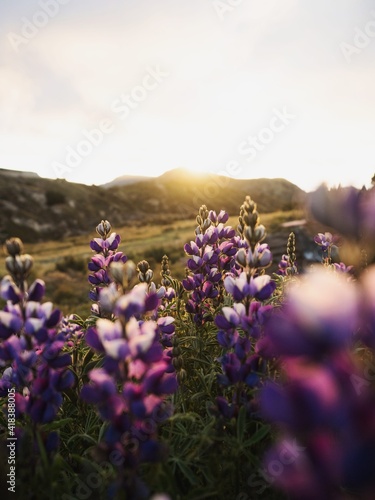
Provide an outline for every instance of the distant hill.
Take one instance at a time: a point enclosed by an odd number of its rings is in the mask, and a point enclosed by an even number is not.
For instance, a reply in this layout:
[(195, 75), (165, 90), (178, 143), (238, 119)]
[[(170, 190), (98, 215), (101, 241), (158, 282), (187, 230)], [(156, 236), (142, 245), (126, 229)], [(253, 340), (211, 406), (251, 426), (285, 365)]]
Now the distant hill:
[(18, 177), (27, 178), (37, 178), (41, 177), (36, 173), (31, 171), (22, 171), (6, 169), (0, 168), (0, 173), (11, 177), (15, 177), (20, 178)]
[[(246, 195), (250, 195), (257, 204), (260, 212), (268, 213), (280, 210), (287, 210), (303, 206), (307, 193), (285, 179), (256, 179), (240, 180), (214, 174), (198, 173), (193, 173), (184, 169), (174, 169), (156, 178), (122, 187), (120, 186), (111, 188), (111, 193), (117, 197), (122, 198), (125, 203), (133, 207), (137, 204), (137, 214), (144, 213), (145, 223), (149, 217), (161, 221), (172, 218), (185, 218), (195, 216), (200, 206), (204, 203), (210, 209), (218, 211), (224, 209), (231, 215), (237, 214)], [(129, 213), (131, 219), (135, 214)]]
[(149, 180), (153, 178), (145, 176), (124, 175), (116, 178), (108, 183), (102, 184), (100, 186), (107, 189), (111, 187), (115, 187), (127, 185), (132, 184), (146, 180)]
[(62, 240), (68, 236), (90, 233), (103, 218), (109, 220), (114, 228), (134, 224), (168, 223), (178, 219), (195, 218), (200, 206), (205, 203), (208, 208), (218, 211), (224, 209), (231, 215), (237, 215), (246, 195), (250, 195), (257, 204), (260, 214), (303, 207), (306, 199), (306, 193), (295, 185), (283, 179), (258, 179), (240, 180), (212, 174), (197, 174), (181, 169), (172, 170), (156, 178), (122, 184), (114, 181), (114, 186), (90, 186), (66, 181), (61, 179), (53, 180), (40, 177), (36, 175), (25, 175), (19, 172), (0, 169), (0, 238), (2, 242), (10, 236), (18, 236), (25, 242), (48, 240)]

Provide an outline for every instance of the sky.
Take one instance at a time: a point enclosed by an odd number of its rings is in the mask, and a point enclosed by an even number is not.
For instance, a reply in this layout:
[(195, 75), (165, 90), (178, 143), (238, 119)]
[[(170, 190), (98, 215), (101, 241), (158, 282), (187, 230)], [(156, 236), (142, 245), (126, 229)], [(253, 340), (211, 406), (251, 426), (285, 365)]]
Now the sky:
[(166, 171), (181, 167), (239, 178), (285, 178), (309, 192), (323, 183), (333, 187), (340, 185), (370, 186), (375, 169), (374, 111), (375, 107), (375, 6), (373, 0), (125, 0), (0, 0), (0, 168), (33, 171), (46, 178), (63, 178), (73, 182), (100, 185), (122, 175), (158, 176)]

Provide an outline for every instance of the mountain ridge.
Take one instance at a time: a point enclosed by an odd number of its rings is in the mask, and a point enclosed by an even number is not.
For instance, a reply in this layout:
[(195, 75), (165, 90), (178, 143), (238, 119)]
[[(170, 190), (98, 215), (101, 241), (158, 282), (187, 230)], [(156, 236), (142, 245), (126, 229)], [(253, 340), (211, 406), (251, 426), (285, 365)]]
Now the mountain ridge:
[(174, 168), (158, 177), (147, 178), (126, 184), (116, 183), (111, 186), (78, 184), (61, 179), (48, 179), (35, 175), (23, 175), (19, 172), (0, 169), (0, 237), (2, 241), (11, 236), (18, 236), (26, 242), (33, 242), (47, 240), (60, 240), (66, 237), (92, 232), (101, 219), (108, 219), (114, 227), (138, 224), (168, 223), (181, 219), (194, 218), (202, 204), (215, 211), (225, 210), (231, 215), (237, 215), (246, 195), (250, 195), (257, 204), (259, 213), (268, 213), (304, 207), (307, 193), (292, 183), (282, 178), (274, 179), (234, 179), (216, 174), (196, 173)]
[(111, 181), (101, 184), (98, 185), (106, 189), (116, 186), (132, 184), (152, 179), (152, 177), (146, 176), (124, 174), (126, 175), (119, 176), (115, 178)]

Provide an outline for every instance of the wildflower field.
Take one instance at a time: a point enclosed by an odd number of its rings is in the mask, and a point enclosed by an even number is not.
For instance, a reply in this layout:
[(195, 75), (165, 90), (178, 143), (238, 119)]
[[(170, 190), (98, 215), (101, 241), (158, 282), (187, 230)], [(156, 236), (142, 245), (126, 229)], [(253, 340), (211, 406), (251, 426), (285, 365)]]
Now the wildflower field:
[(250, 500), (254, 499), (329, 500), (373, 500), (375, 485), (375, 189), (340, 188), (329, 190), (323, 186), (313, 193), (308, 207), (316, 221), (335, 230), (318, 232), (313, 238), (322, 260), (300, 270), (296, 260), (296, 238), (292, 230), (285, 242), (285, 255), (275, 264), (255, 198), (246, 196), (237, 216), (201, 205), (191, 236), (180, 249), (185, 262), (185, 276), (173, 276), (168, 255), (162, 256), (157, 270), (147, 259), (133, 260), (126, 254), (126, 244), (106, 220), (98, 221), (95, 237), (86, 243), (90, 256), (85, 284), (92, 309), (84, 318), (73, 310), (65, 313), (45, 299), (45, 282), (37, 276), (32, 255), (26, 254), (23, 243), (16, 235), (4, 242), (6, 275), (1, 279), (0, 344), (1, 377), (0, 382), (0, 480), (2, 497), (42, 500), (102, 499), (125, 500)]

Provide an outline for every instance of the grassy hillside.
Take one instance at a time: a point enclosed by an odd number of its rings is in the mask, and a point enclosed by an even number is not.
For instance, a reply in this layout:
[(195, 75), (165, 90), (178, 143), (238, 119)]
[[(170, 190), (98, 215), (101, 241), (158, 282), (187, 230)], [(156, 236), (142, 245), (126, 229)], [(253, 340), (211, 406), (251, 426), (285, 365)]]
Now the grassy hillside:
[(54, 180), (31, 176), (17, 176), (14, 172), (0, 170), (0, 237), (2, 241), (11, 236), (17, 236), (26, 242), (31, 242), (50, 240), (63, 241), (70, 237), (89, 233), (101, 219), (107, 219), (115, 226), (120, 227), (124, 226), (169, 224), (176, 221), (194, 218), (200, 206), (204, 204), (217, 211), (224, 209), (230, 214), (237, 214), (245, 196), (249, 194), (257, 202), (260, 213), (266, 213), (301, 208), (305, 201), (306, 193), (284, 179), (268, 179), (236, 180), (221, 176), (192, 174), (180, 169), (176, 169), (156, 178), (127, 185), (121, 185), (109, 188), (72, 183), (64, 180)]

